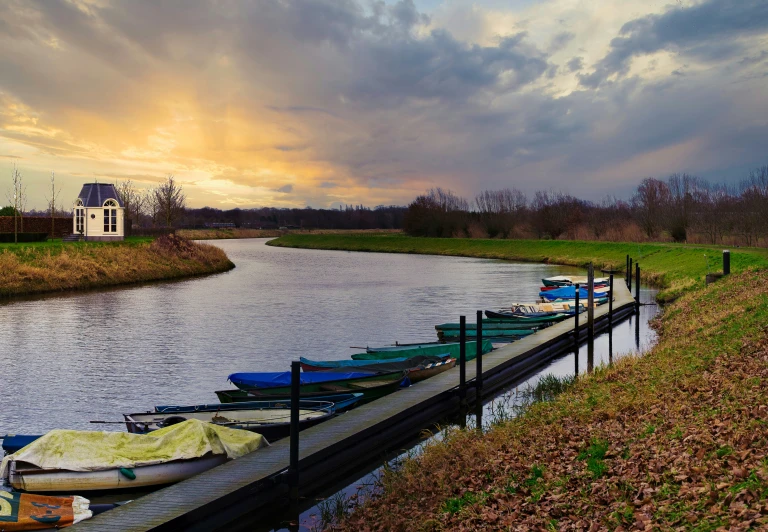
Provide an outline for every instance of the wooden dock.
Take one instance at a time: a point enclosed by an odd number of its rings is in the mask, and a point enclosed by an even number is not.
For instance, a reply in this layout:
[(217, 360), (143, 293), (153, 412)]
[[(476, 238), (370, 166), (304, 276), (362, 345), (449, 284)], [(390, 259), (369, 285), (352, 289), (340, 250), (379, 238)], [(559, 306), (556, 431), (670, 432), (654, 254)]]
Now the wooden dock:
[[(287, 494), (286, 474), (289, 464), (289, 439), (285, 438), (269, 447), (218, 467), (187, 480), (144, 496), (137, 500), (76, 525), (76, 530), (95, 531), (195, 530), (205, 531), (229, 528), (246, 514), (253, 513)], [(346, 413), (300, 433), (299, 469), (302, 494), (312, 492), (348, 476), (364, 466), (411, 441), (418, 432), (440, 419), (459, 412), (459, 371), (457, 367), (451, 370)], [(514, 382), (533, 368), (563, 353), (574, 349), (574, 317), (482, 356), (482, 396), (486, 397)], [(613, 323), (617, 322), (635, 312), (635, 301), (622, 280), (617, 280), (614, 289)], [(608, 305), (601, 305), (594, 313), (596, 333), (609, 327)], [(476, 391), (471, 381), (475, 376), (475, 364), (472, 360), (466, 367), (468, 401), (476, 400)], [(579, 316), (580, 338), (587, 338), (587, 312)]]

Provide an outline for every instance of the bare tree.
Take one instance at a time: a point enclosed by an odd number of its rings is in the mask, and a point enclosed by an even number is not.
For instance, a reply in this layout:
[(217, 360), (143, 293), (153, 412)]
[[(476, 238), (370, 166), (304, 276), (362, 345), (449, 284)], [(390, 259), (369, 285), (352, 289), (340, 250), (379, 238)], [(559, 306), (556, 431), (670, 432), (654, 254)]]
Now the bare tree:
[(526, 195), (517, 189), (505, 189), (495, 191), (487, 190), (482, 192), (475, 197), (475, 204), (481, 220), (490, 237), (499, 235), (506, 239), (523, 215), (527, 205)]
[(147, 200), (147, 196), (140, 193), (133, 184), (131, 180), (125, 180), (116, 185), (117, 192), (124, 205), (127, 218), (138, 225), (140, 221), (141, 212)]
[[(12, 189), (7, 194), (7, 198), (13, 207), (14, 225), (14, 243), (18, 243), (19, 221), (19, 211), (23, 202), (22, 175), (14, 162), (12, 169)], [(23, 220), (21, 230), (23, 233)]]
[(667, 210), (670, 199), (669, 189), (666, 183), (657, 179), (651, 178), (645, 178), (638, 187), (632, 201), (634, 207), (637, 213), (638, 221), (646, 235), (650, 239), (657, 237), (663, 225), (663, 217)]
[(165, 181), (158, 186), (154, 191), (155, 201), (157, 205), (157, 212), (166, 227), (172, 227), (173, 224), (183, 212), (185, 208), (186, 197), (184, 193), (181, 185), (177, 183), (173, 174), (168, 174)]
[(57, 190), (55, 186), (55, 174), (52, 170), (51, 175), (51, 196), (46, 198), (47, 200), (51, 218), (51, 232), (50, 237), (52, 241), (55, 234), (55, 219), (56, 209), (55, 205), (57, 197), (60, 193), (60, 190)]

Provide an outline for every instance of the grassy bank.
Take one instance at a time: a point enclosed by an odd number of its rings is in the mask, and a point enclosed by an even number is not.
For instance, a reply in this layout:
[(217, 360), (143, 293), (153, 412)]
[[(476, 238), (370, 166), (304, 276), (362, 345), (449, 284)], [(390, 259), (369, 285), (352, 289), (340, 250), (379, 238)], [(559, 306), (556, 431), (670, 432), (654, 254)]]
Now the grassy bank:
[(177, 237), (161, 237), (154, 241), (140, 238), (127, 240), (123, 242), (80, 242), (64, 243), (57, 241), (28, 244), (0, 244), (0, 298), (69, 290), (79, 290), (160, 280), (167, 280), (225, 271), (235, 267), (221, 249), (212, 246), (193, 243)]
[(273, 238), (285, 235), (328, 235), (332, 234), (359, 235), (382, 234), (400, 234), (401, 230), (353, 230), (331, 229), (251, 229), (241, 228), (223, 229), (182, 229), (175, 231), (178, 235), (191, 240), (226, 239), (267, 238)]
[[(663, 288), (658, 297), (662, 300), (671, 300), (693, 287), (704, 285), (704, 279), (708, 271), (713, 272), (722, 270), (722, 248), (707, 246), (570, 241), (533, 240), (459, 239), (422, 238), (410, 237), (400, 234), (372, 234), (362, 235), (337, 234), (333, 235), (315, 235), (293, 234), (285, 235), (268, 243), (276, 246), (357, 251), (411, 253), (516, 260), (582, 266), (592, 262), (599, 268), (624, 269), (627, 254), (640, 263), (642, 279)], [(768, 267), (768, 249), (756, 248), (739, 248), (731, 250), (731, 272), (738, 272), (753, 268)]]
[(668, 307), (658, 324), (660, 340), (646, 356), (625, 358), (609, 368), (600, 368), (589, 378), (579, 378), (571, 388), (552, 401), (535, 405), (525, 414), (481, 436), (472, 431), (455, 431), (442, 442), (431, 444), (421, 457), (407, 461), (398, 471), (384, 474), (382, 496), (358, 509), (337, 527), (344, 530), (466, 530), (489, 529), (540, 530), (669, 530), (762, 529), (768, 526), (768, 334), (768, 272), (764, 270), (736, 274), (704, 289), (689, 292)]

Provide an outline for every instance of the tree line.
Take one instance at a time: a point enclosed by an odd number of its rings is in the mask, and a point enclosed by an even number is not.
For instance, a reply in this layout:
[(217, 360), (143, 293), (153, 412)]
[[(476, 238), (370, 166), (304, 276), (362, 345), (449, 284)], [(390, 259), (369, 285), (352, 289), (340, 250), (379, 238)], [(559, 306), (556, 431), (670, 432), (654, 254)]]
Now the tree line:
[(607, 197), (600, 202), (586, 201), (560, 191), (536, 191), (531, 199), (515, 188), (482, 191), (471, 201), (445, 189), (434, 188), (419, 196), (409, 205), (403, 221), (404, 231), (415, 236), (508, 238), (571, 239), (625, 241), (667, 241), (756, 246), (768, 244), (768, 165), (756, 169), (736, 185), (713, 183), (689, 174), (673, 174), (666, 179), (646, 178), (639, 184), (629, 199)]

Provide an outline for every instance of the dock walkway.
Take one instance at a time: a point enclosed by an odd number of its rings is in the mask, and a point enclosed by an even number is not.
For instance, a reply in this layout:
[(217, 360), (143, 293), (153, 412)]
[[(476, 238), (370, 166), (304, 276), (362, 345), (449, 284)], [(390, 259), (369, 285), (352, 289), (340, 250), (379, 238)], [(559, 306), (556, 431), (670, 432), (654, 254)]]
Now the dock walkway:
[[(255, 511), (287, 493), (285, 474), (289, 465), (289, 437), (269, 447), (218, 467), (182, 482), (149, 494), (137, 500), (76, 525), (78, 531), (210, 530), (225, 528), (247, 514)], [(457, 367), (406, 389), (402, 389), (384, 399), (367, 404), (300, 433), (299, 469), (301, 492), (310, 492), (355, 472), (375, 458), (397, 449), (409, 441), (421, 430), (442, 417), (458, 412), (460, 404), (458, 392), (459, 371)], [(573, 348), (575, 317), (542, 330), (483, 356), (482, 396), (487, 396), (515, 381), (522, 374), (556, 356)], [(614, 324), (635, 311), (635, 302), (622, 280), (617, 280), (614, 289)], [(596, 332), (608, 328), (608, 305), (601, 305), (594, 314)], [(470, 361), (466, 366), (467, 400), (475, 400), (476, 393), (471, 381), (475, 376), (475, 363)], [(586, 337), (587, 313), (579, 315), (580, 337)]]

